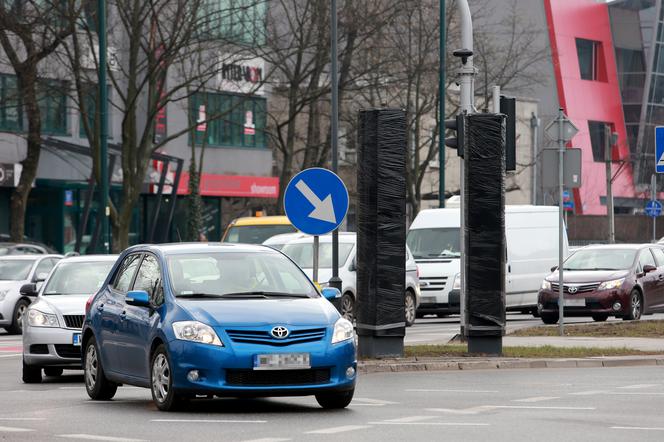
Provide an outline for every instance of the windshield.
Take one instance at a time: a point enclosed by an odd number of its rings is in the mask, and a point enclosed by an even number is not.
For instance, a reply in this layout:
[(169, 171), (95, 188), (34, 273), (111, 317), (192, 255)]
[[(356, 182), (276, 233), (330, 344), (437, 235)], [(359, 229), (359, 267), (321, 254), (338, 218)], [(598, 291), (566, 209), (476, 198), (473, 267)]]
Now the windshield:
[(565, 261), (563, 265), (563, 270), (623, 270), (630, 269), (634, 262), (636, 254), (636, 250), (624, 249), (588, 249), (586, 250), (578, 250)]
[[(313, 243), (298, 243), (294, 244), (288, 244), (283, 247), (282, 252), (291, 258), (302, 268), (313, 268)], [(319, 268), (332, 268), (332, 243), (321, 243), (319, 246)], [(350, 253), (354, 246), (352, 243), (339, 243), (339, 263), (345, 263)]]
[(94, 295), (102, 285), (115, 262), (116, 261), (88, 262), (75, 261), (77, 262), (64, 262), (57, 266), (53, 273), (48, 280), (44, 289), (43, 295)]
[(0, 280), (18, 281), (27, 279), (31, 268), (35, 261), (33, 260), (12, 260), (6, 259), (4, 260), (0, 260)]
[(167, 258), (173, 290), (176, 296), (185, 296), (198, 294), (215, 295), (262, 292), (279, 293), (286, 295), (306, 296), (313, 297), (318, 295), (316, 289), (298, 267), (280, 253), (270, 252), (238, 252), (186, 254), (171, 255)]
[(223, 242), (234, 243), (261, 244), (270, 237), (280, 234), (293, 233), (297, 232), (294, 226), (287, 224), (285, 225), (263, 225), (241, 226), (233, 226), (229, 228), (228, 232), (223, 241)]
[(411, 251), (415, 259), (420, 259), (442, 257), (460, 257), (460, 229), (455, 227), (453, 228), (431, 228), (410, 230), (407, 237), (407, 244)]

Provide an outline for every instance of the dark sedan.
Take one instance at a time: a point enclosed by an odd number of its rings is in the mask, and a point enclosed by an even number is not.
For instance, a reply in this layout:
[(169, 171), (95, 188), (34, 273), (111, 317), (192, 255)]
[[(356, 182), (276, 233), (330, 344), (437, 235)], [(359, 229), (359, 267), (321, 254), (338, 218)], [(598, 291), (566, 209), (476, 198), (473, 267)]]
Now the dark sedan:
[[(664, 311), (664, 250), (660, 245), (602, 245), (586, 247), (577, 251), (563, 263), (563, 278), (564, 312), (565, 316), (590, 316), (596, 321), (605, 321), (610, 315), (628, 320), (638, 320), (641, 315)], [(538, 296), (538, 310), (544, 323), (551, 324), (558, 322), (559, 312), (559, 273), (555, 271), (551, 275), (545, 278)]]

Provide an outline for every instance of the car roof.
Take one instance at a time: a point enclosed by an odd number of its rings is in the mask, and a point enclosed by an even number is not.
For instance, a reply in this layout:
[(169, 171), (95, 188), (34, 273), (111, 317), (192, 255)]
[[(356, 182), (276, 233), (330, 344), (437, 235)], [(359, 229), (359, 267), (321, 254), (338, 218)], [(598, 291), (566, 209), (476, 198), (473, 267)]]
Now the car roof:
[(0, 259), (5, 260), (34, 260), (46, 258), (62, 258), (62, 255), (52, 254), (27, 254), (23, 255), (4, 255), (0, 256)]
[(98, 262), (109, 261), (113, 262), (116, 261), (119, 255), (107, 255), (97, 254), (95, 255), (86, 255), (66, 257), (59, 261), (62, 262)]
[[(355, 244), (357, 235), (355, 232), (339, 232), (339, 243), (348, 243)], [(306, 235), (306, 236), (289, 241), (288, 244), (305, 244), (313, 242), (313, 236)], [(322, 235), (319, 237), (321, 243), (328, 243), (332, 241), (332, 237), (331, 233), (326, 235)]]
[(212, 252), (216, 253), (223, 252), (261, 252), (265, 251), (277, 253), (273, 248), (259, 244), (225, 243), (214, 242), (193, 242), (189, 243), (177, 243), (155, 244), (147, 244), (132, 246), (126, 252), (141, 251), (147, 251), (160, 252), (165, 255), (185, 253), (197, 253)]
[(624, 250), (626, 249), (637, 250), (651, 246), (663, 247), (661, 245), (653, 244), (639, 244), (630, 243), (626, 244), (602, 244), (592, 245), (586, 246), (578, 250)]
[(285, 244), (293, 240), (303, 238), (308, 236), (304, 233), (298, 232), (293, 233), (289, 233), (279, 234), (272, 236), (261, 243), (267, 245), (281, 244)]
[(258, 217), (244, 217), (235, 219), (231, 222), (231, 226), (242, 226), (265, 225), (291, 225), (291, 223), (286, 216), (262, 216)]

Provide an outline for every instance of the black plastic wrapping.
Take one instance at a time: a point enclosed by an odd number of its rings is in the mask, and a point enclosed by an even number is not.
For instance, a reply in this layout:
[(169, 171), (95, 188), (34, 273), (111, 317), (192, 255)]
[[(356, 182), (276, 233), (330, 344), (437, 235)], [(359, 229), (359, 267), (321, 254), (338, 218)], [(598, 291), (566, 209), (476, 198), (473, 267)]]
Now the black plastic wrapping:
[(467, 116), (466, 126), (465, 177), (465, 229), (466, 283), (465, 287), (466, 299), (466, 335), (471, 336), (503, 336), (506, 318), (505, 307), (505, 204), (504, 200), (505, 190), (505, 116), (501, 114), (474, 114)]
[(405, 320), (404, 303), (405, 299), (406, 231), (405, 217), (406, 213), (406, 119), (404, 110), (395, 109), (374, 109), (359, 111), (359, 141), (357, 185), (358, 189), (357, 282), (358, 301), (356, 307), (357, 321), (356, 328), (359, 335), (370, 336), (405, 336)]

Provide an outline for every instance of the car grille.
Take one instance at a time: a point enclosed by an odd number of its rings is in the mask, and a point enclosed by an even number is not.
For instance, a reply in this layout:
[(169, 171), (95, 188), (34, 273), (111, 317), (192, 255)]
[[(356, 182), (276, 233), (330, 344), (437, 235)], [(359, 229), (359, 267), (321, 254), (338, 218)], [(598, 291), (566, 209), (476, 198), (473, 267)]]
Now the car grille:
[(81, 358), (81, 347), (68, 344), (55, 344), (54, 346), (57, 353), (60, 357), (67, 358)]
[[(577, 291), (572, 294), (591, 292), (595, 290), (599, 287), (600, 283), (589, 283), (591, 284), (571, 285), (563, 285), (563, 289), (564, 293), (570, 293), (569, 287), (576, 287)], [(559, 287), (559, 283), (551, 283), (551, 291), (558, 291)]]
[(34, 344), (30, 345), (29, 350), (31, 354), (47, 354), (49, 353), (48, 346), (45, 344)]
[(328, 383), (330, 379), (330, 369), (305, 369), (303, 370), (226, 370), (226, 382), (228, 385), (247, 386), (272, 386), (295, 385), (321, 384)]
[(448, 279), (448, 277), (419, 277), (421, 291), (437, 291), (444, 290)]
[(72, 328), (81, 329), (84, 321), (85, 316), (83, 315), (64, 315), (64, 317), (65, 323), (67, 328)]
[(326, 331), (325, 327), (312, 329), (291, 330), (289, 335), (285, 338), (281, 339), (274, 338), (268, 330), (225, 330), (232, 342), (240, 343), (261, 344), (275, 346), (285, 346), (302, 343), (318, 341), (324, 338)]

